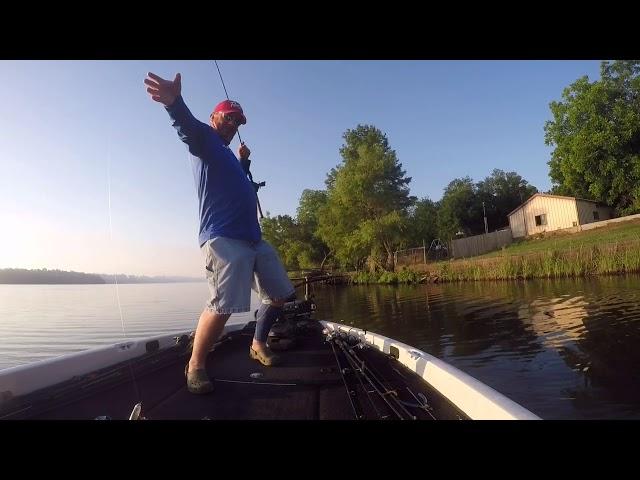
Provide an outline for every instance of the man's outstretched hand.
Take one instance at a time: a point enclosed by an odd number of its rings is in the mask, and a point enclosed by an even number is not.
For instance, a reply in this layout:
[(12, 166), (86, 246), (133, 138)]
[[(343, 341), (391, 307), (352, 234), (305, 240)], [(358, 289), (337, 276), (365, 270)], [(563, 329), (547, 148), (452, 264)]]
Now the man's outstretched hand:
[(166, 106), (172, 105), (181, 92), (181, 77), (180, 73), (177, 73), (173, 81), (169, 80), (166, 80), (151, 72), (148, 72), (148, 77), (143, 81), (147, 86), (147, 91), (153, 100), (161, 103)]

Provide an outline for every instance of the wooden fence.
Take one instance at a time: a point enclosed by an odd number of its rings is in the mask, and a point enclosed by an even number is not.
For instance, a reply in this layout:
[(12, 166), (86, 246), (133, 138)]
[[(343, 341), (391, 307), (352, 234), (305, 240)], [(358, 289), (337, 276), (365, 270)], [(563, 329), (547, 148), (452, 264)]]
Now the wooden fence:
[(504, 246), (511, 244), (513, 240), (511, 230), (506, 229), (490, 233), (452, 240), (452, 257), (457, 259), (460, 258), (466, 258), (476, 256), (493, 251), (497, 250)]

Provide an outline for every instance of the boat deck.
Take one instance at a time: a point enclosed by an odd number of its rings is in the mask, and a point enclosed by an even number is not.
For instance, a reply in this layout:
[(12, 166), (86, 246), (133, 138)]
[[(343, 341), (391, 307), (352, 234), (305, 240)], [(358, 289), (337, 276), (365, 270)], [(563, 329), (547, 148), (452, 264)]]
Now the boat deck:
[[(38, 393), (8, 418), (53, 419), (95, 419), (99, 417), (116, 420), (128, 419), (135, 404), (142, 401), (142, 417), (151, 420), (316, 420), (397, 419), (399, 410), (404, 410), (403, 419), (458, 419), (466, 417), (449, 402), (393, 358), (372, 348), (359, 349), (358, 357), (366, 362), (368, 372), (378, 380), (376, 388), (362, 380), (341, 350), (324, 339), (319, 322), (314, 322), (313, 330), (299, 337), (294, 348), (280, 353), (283, 358), (282, 365), (268, 368), (249, 358), (249, 349), (255, 326), (253, 321), (243, 329), (226, 335), (207, 358), (207, 373), (215, 379), (213, 392), (203, 395), (195, 395), (188, 392), (184, 376), (184, 367), (189, 357), (189, 349), (185, 342), (168, 351), (157, 352), (132, 363), (119, 365)], [(387, 401), (390, 395), (395, 397), (396, 403)]]

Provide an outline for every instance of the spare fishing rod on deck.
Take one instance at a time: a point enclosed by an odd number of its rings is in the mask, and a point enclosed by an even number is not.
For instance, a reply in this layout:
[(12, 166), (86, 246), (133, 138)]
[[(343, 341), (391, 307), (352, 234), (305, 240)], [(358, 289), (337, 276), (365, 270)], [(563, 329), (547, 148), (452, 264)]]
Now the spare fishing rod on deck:
[[(354, 379), (349, 377), (354, 377), (360, 385), (373, 409), (376, 416), (380, 419), (386, 419), (393, 418), (401, 420), (417, 420), (416, 416), (410, 412), (399, 398), (395, 390), (387, 388), (384, 381), (361, 356), (356, 353), (355, 348), (362, 345), (360, 341), (356, 341), (356, 345), (350, 345), (345, 335), (335, 331), (326, 338), (331, 345), (338, 364), (356, 419), (364, 419), (363, 408), (355, 398), (357, 394)], [(344, 362), (339, 359), (338, 351), (342, 353), (342, 358), (346, 361), (348, 368), (343, 367)], [(381, 408), (376, 407), (377, 402)], [(381, 410), (387, 410), (386, 414)]]
[[(247, 159), (240, 159), (240, 163), (245, 173), (254, 187), (256, 194), (257, 205), (260, 217), (260, 220), (264, 218), (259, 199), (257, 195), (259, 188), (263, 187), (267, 184), (264, 181), (259, 183), (254, 181), (252, 175), (250, 171), (251, 160)], [(227, 91), (222, 75), (216, 60), (214, 60), (217, 69), (224, 89), (227, 100), (230, 100)], [(238, 131), (238, 137), (241, 145), (245, 144), (242, 141), (239, 130)]]
[[(423, 414), (435, 419), (431, 407), (422, 393), (415, 394), (407, 384), (404, 389), (414, 398), (415, 403), (402, 400), (397, 390), (393, 388), (380, 372), (376, 371), (358, 350), (367, 348), (363, 341), (342, 332), (336, 332), (329, 333), (326, 340), (330, 343), (351, 403), (355, 418), (360, 419), (365, 418), (362, 406), (357, 400), (356, 380), (365, 393), (377, 418), (382, 419), (417, 420), (417, 416), (406, 408), (418, 409)], [(344, 368), (345, 360), (348, 367)], [(340, 359), (339, 351), (343, 360)]]

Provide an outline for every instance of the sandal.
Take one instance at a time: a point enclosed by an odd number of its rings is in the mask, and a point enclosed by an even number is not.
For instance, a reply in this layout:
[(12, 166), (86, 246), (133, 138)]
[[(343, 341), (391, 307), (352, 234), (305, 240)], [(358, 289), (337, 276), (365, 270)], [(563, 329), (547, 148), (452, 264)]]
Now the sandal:
[(188, 363), (185, 367), (185, 375), (187, 382), (187, 388), (189, 392), (196, 394), (203, 394), (211, 392), (213, 389), (213, 384), (208, 377), (205, 369), (199, 369), (189, 372), (189, 367)]
[(250, 358), (258, 361), (262, 364), (266, 366), (274, 366), (279, 364), (281, 359), (278, 355), (275, 354), (268, 349), (266, 349), (262, 352), (254, 350), (251, 346), (250, 349)]

